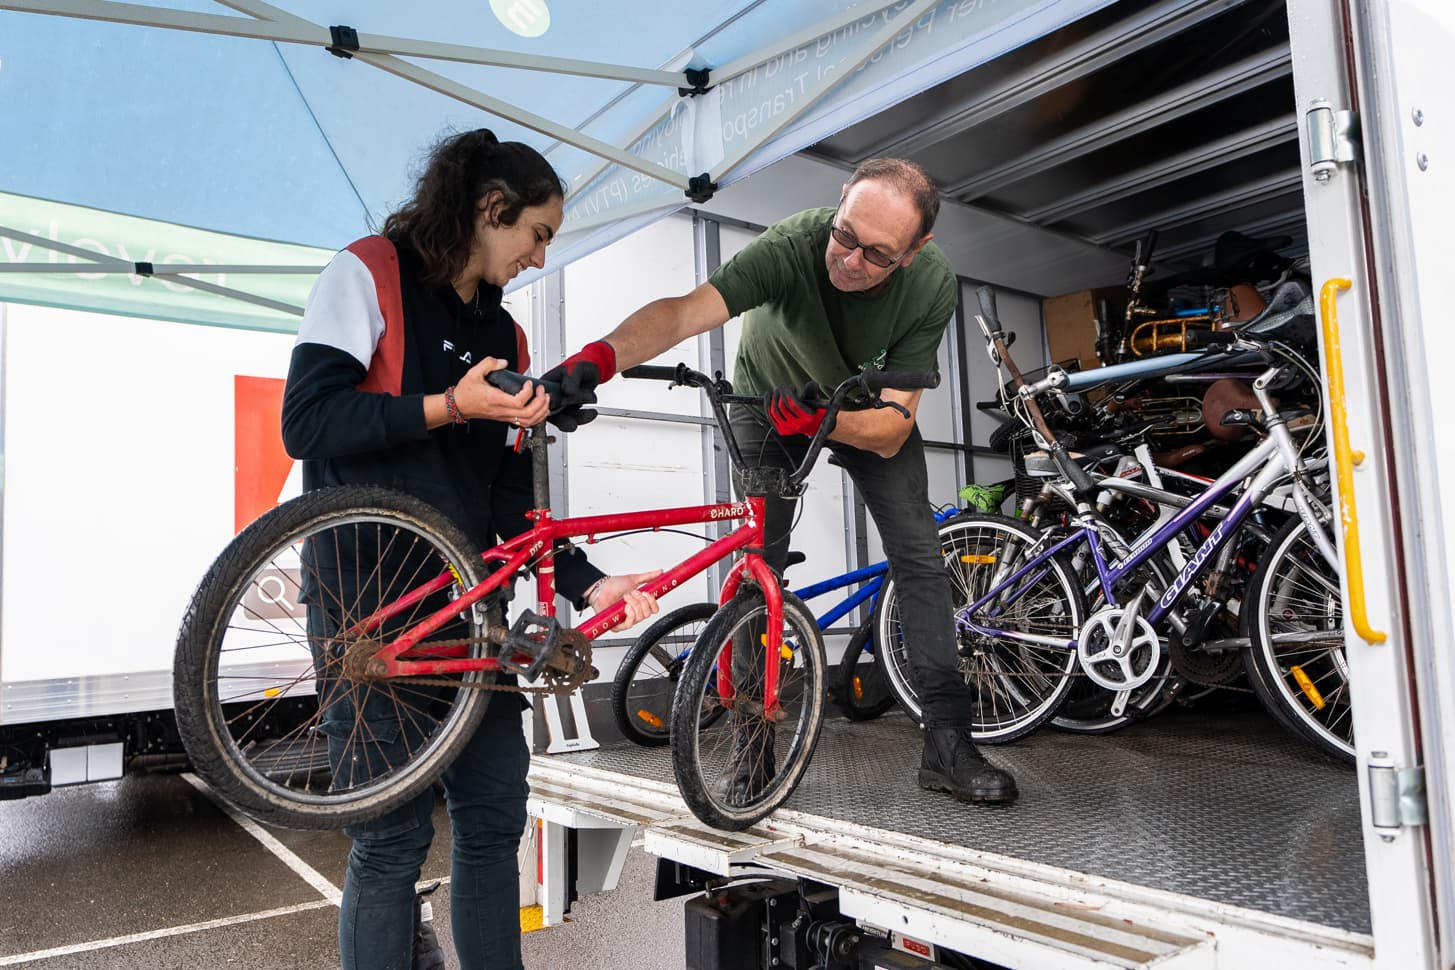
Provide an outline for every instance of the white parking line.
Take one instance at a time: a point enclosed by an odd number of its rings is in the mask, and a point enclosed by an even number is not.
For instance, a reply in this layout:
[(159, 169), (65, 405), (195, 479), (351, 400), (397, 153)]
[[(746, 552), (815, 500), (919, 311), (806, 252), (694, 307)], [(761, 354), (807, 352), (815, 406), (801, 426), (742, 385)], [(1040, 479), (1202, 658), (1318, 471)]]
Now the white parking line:
[(126, 945), (134, 943), (184, 935), (224, 927), (248, 923), (336, 905), (326, 900), (319, 900), (261, 912), (222, 918), (180, 926), (144, 932), (27, 953), (0, 957), (0, 967), (17, 965), (40, 960)]
[(209, 787), (191, 772), (183, 773), (181, 777), (217, 805), (245, 831), (267, 848), (292, 871), (322, 894), (335, 907), (341, 903), (341, 890), (284, 845), (275, 837), (255, 821), (239, 812), (213, 793)]

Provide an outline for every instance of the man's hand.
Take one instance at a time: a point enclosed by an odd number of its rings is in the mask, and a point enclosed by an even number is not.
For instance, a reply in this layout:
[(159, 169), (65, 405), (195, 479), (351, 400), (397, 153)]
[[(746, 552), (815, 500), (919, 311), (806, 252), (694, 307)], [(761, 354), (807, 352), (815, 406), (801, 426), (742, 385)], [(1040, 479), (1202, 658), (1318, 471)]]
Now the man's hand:
[(559, 410), (548, 419), (563, 432), (573, 431), (579, 426), (595, 419), (597, 412), (585, 406), (596, 403), (595, 388), (616, 374), (616, 353), (611, 344), (600, 340), (587, 345), (581, 350), (541, 376), (542, 381), (560, 384)]
[(792, 386), (779, 387), (764, 394), (764, 408), (774, 429), (780, 436), (799, 435), (812, 436), (817, 433), (827, 416), (827, 410), (818, 404), (825, 395), (815, 382), (809, 382), (800, 396)]
[(598, 613), (623, 600), (626, 606), (625, 616), (612, 630), (625, 630), (659, 611), (657, 599), (635, 588), (642, 583), (659, 577), (662, 573), (661, 569), (643, 573), (605, 577), (591, 592), (589, 601), (594, 613)]

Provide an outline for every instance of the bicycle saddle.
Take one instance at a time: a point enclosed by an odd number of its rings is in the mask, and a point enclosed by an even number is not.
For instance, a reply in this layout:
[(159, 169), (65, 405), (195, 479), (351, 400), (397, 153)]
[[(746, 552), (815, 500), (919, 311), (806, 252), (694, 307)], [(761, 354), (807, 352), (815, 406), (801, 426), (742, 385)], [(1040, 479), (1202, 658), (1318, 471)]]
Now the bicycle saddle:
[(1262, 312), (1240, 326), (1240, 330), (1268, 336), (1297, 315), (1313, 315), (1313, 292), (1307, 281), (1297, 278), (1291, 278), (1278, 285)]

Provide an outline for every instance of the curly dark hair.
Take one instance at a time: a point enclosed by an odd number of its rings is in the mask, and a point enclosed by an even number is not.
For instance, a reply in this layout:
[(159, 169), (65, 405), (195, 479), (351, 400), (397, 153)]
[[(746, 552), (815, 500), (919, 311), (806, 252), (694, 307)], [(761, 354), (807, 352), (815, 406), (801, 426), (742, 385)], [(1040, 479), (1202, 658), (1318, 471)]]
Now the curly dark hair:
[(469, 255), (479, 200), (491, 192), (500, 192), (503, 198), (492, 215), (495, 225), (513, 226), (525, 208), (541, 205), (556, 197), (564, 197), (563, 183), (548, 161), (538, 151), (520, 142), (500, 142), (488, 128), (444, 136), (431, 148), (411, 199), (385, 217), (381, 233), (394, 240), (407, 242), (419, 255), (425, 267), (425, 278), (431, 282), (449, 284), (462, 272)]

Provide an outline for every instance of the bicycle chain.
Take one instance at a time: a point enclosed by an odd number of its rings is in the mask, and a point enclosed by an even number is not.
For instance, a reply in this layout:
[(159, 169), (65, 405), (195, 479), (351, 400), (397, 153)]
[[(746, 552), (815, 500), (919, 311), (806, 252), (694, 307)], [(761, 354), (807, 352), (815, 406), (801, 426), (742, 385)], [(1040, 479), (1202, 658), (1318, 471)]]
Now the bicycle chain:
[[(576, 630), (562, 629), (559, 634), (561, 642), (558, 652), (560, 657), (566, 660), (564, 666), (575, 668), (563, 680), (560, 661), (548, 664), (542, 675), (547, 680), (547, 686), (533, 687), (495, 683), (474, 683), (443, 677), (414, 676), (390, 678), (393, 682), (417, 685), (454, 687), (496, 692), (538, 695), (559, 695), (571, 693), (596, 677), (598, 672), (591, 664), (591, 643)], [(497, 642), (488, 636), (420, 642), (415, 649), (466, 647)]]

